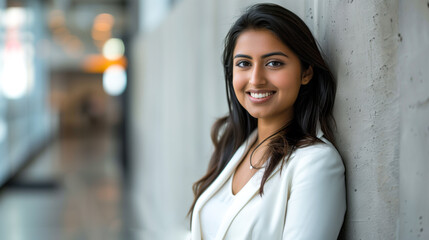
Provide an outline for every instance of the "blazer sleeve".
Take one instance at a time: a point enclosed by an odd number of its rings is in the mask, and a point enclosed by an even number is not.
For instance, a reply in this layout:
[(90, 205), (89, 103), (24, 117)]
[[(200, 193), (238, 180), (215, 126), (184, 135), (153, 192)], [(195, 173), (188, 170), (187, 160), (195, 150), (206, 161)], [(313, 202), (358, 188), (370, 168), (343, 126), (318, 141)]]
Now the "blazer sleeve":
[(283, 234), (283, 239), (290, 240), (326, 240), (337, 239), (340, 230), (344, 219), (346, 208), (345, 170), (340, 156), (334, 147), (327, 144), (316, 144), (308, 153), (307, 151), (297, 160), (291, 186), (290, 197), (288, 201)]

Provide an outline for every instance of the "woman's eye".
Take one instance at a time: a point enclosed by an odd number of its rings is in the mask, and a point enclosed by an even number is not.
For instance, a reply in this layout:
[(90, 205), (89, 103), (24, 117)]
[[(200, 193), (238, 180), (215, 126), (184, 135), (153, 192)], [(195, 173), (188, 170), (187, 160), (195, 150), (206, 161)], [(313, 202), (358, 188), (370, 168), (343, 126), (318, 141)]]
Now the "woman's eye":
[(266, 64), (266, 65), (270, 67), (279, 67), (283, 65), (284, 65), (284, 63), (279, 61), (271, 61)]
[(249, 67), (251, 64), (247, 61), (238, 61), (236, 64), (236, 66), (242, 68)]

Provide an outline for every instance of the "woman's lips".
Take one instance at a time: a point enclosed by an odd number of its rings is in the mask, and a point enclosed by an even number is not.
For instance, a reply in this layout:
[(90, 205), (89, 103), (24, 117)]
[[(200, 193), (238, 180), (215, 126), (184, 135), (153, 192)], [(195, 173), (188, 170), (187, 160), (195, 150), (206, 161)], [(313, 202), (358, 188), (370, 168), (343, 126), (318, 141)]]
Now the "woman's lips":
[(262, 103), (267, 101), (273, 97), (273, 95), (277, 92), (273, 91), (249, 91), (248, 93), (247, 91), (250, 100), (255, 103)]

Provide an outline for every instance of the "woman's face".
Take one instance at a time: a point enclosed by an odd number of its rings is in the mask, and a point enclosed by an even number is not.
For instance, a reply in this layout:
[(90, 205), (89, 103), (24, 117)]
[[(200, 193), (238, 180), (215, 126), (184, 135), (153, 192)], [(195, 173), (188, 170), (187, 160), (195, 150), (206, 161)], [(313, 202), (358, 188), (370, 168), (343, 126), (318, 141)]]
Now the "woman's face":
[(312, 67), (303, 72), (301, 66), (299, 58), (285, 45), (281, 41), (275, 34), (268, 30), (262, 29), (255, 30), (251, 29), (241, 33), (237, 40), (233, 55), (233, 87), (238, 100), (243, 107), (248, 111), (250, 115), (256, 118), (283, 124), (292, 119), (293, 115), (293, 106), (298, 94), (301, 84), (306, 84), (312, 79)]

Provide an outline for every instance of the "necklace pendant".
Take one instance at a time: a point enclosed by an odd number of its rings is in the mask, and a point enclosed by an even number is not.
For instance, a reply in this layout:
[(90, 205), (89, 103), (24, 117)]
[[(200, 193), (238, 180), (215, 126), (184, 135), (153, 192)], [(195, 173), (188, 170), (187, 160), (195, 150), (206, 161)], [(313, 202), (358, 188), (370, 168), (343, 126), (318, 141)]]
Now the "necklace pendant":
[(251, 166), (249, 166), (249, 169), (252, 170), (254, 168)]

